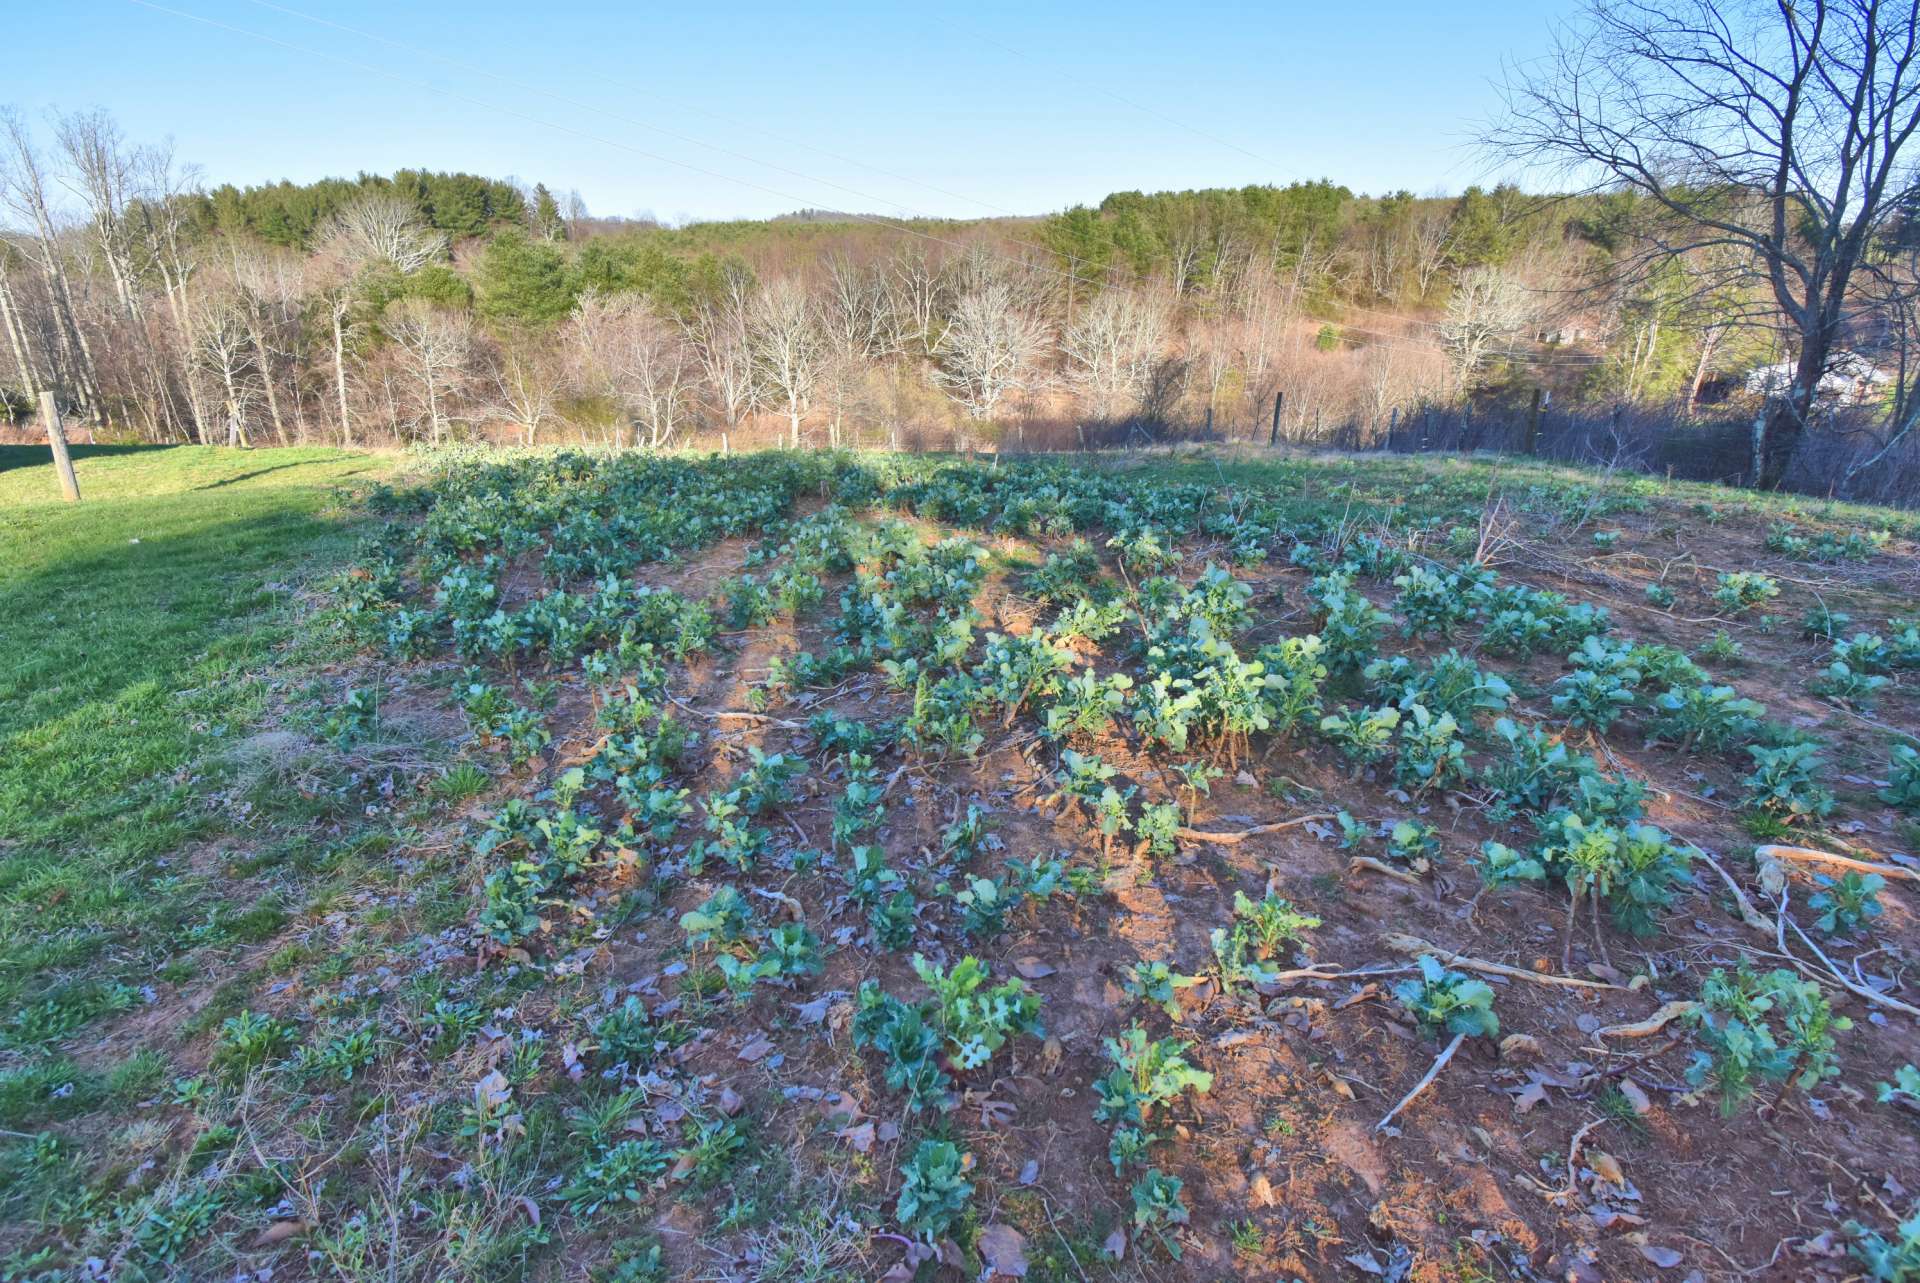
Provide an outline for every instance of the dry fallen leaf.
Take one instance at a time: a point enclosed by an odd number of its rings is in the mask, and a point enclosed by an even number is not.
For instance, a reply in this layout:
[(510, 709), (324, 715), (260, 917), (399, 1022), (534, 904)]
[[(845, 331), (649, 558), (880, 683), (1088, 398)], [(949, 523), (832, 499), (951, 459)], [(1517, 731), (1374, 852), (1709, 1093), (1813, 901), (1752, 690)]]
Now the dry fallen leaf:
[(1670, 1248), (1644, 1243), (1639, 1245), (1639, 1250), (1646, 1259), (1660, 1268), (1671, 1268), (1681, 1263), (1682, 1257), (1680, 1253)]
[(1620, 1080), (1619, 1089), (1622, 1095), (1630, 1104), (1637, 1115), (1644, 1115), (1651, 1111), (1652, 1103), (1645, 1091), (1632, 1078), (1624, 1077)]
[(1277, 1205), (1278, 1197), (1269, 1178), (1263, 1173), (1255, 1176), (1249, 1184), (1250, 1206), (1257, 1208), (1273, 1207)]
[(1624, 1172), (1619, 1163), (1611, 1154), (1600, 1150), (1587, 1150), (1585, 1156), (1587, 1165), (1602, 1179), (1616, 1186), (1624, 1187), (1627, 1183)]
[(254, 1240), (252, 1246), (256, 1248), (265, 1248), (306, 1234), (313, 1228), (309, 1223), (303, 1220), (276, 1221), (260, 1232)]
[(1056, 969), (1035, 956), (1025, 956), (1015, 961), (1015, 970), (1023, 977), (1029, 979), (1039, 979), (1055, 974)]
[(1116, 1226), (1104, 1240), (1101, 1253), (1109, 1259), (1117, 1261), (1124, 1259), (1127, 1247), (1127, 1239), (1124, 1229)]
[(976, 1242), (976, 1248), (987, 1268), (982, 1279), (995, 1277), (1024, 1278), (1028, 1272), (1024, 1237), (1013, 1227), (1002, 1224), (993, 1224), (982, 1230)]
[(1499, 1045), (1500, 1054), (1503, 1059), (1511, 1059), (1521, 1056), (1539, 1058), (1543, 1053), (1541, 1045), (1533, 1036), (1522, 1033), (1512, 1033), (1502, 1039)]

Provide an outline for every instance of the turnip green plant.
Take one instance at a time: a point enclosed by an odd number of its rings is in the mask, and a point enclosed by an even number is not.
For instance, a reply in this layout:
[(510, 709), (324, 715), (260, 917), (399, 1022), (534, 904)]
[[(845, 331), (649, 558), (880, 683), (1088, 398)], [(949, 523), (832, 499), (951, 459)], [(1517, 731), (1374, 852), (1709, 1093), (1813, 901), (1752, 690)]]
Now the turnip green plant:
[(1421, 1028), (1430, 1033), (1446, 1032), (1458, 1035), (1493, 1037), (1498, 1031), (1498, 1020), (1493, 1008), (1493, 990), (1485, 982), (1448, 970), (1431, 954), (1421, 954), (1417, 960), (1419, 976), (1395, 984), (1393, 994)]
[(1150, 1168), (1132, 1187), (1135, 1229), (1137, 1234), (1152, 1235), (1175, 1260), (1181, 1257), (1181, 1247), (1168, 1235), (1172, 1228), (1189, 1223), (1190, 1213), (1181, 1194), (1182, 1182), (1177, 1178), (1163, 1173), (1156, 1168)]
[(1817, 774), (1822, 764), (1817, 745), (1796, 743), (1777, 747), (1751, 746), (1747, 750), (1756, 767), (1744, 780), (1747, 805), (1786, 824), (1827, 816), (1835, 806), (1832, 794), (1819, 784)]
[(1879, 791), (1879, 798), (1906, 812), (1920, 812), (1920, 750), (1908, 744), (1896, 744), (1891, 751), (1889, 767), (1889, 785)]
[(1187, 975), (1174, 971), (1166, 961), (1154, 961), (1130, 964), (1123, 982), (1123, 992), (1136, 999), (1153, 1002), (1161, 1007), (1170, 1019), (1179, 1019), (1181, 1011), (1176, 995), (1178, 991), (1195, 986), (1203, 982), (1204, 977)]
[(1810, 1091), (1826, 1078), (1839, 1075), (1834, 1034), (1851, 1028), (1851, 1020), (1834, 1014), (1818, 985), (1782, 968), (1760, 975), (1743, 964), (1733, 975), (1716, 968), (1704, 983), (1693, 1019), (1700, 1046), (1686, 1075), (1695, 1088), (1711, 1088), (1720, 1098), (1722, 1114), (1730, 1116), (1763, 1082), (1776, 1082)]
[(943, 1237), (965, 1211), (974, 1188), (964, 1176), (971, 1166), (971, 1156), (964, 1154), (950, 1141), (922, 1140), (901, 1167), (902, 1184), (895, 1208), (895, 1219), (900, 1225), (929, 1241)]
[(1157, 1111), (1187, 1092), (1205, 1094), (1211, 1090), (1213, 1075), (1192, 1065), (1185, 1057), (1192, 1045), (1173, 1039), (1150, 1040), (1145, 1030), (1136, 1023), (1116, 1039), (1104, 1040), (1105, 1054), (1114, 1067), (1095, 1084), (1095, 1119), (1147, 1128)]
[(1920, 1205), (1915, 1205), (1908, 1217), (1897, 1225), (1891, 1238), (1856, 1221), (1847, 1221), (1843, 1228), (1850, 1240), (1847, 1254), (1867, 1268), (1867, 1277), (1877, 1283), (1915, 1283), (1920, 1280)]
[(1814, 879), (1818, 889), (1808, 898), (1808, 907), (1815, 914), (1814, 925), (1823, 935), (1849, 937), (1864, 928), (1868, 930), (1885, 911), (1877, 895), (1885, 886), (1885, 880), (1880, 874), (1849, 871), (1837, 878), (1816, 872)]
[(1738, 571), (1720, 574), (1713, 596), (1715, 602), (1730, 613), (1742, 613), (1777, 597), (1780, 592), (1779, 584), (1769, 576), (1757, 572)]

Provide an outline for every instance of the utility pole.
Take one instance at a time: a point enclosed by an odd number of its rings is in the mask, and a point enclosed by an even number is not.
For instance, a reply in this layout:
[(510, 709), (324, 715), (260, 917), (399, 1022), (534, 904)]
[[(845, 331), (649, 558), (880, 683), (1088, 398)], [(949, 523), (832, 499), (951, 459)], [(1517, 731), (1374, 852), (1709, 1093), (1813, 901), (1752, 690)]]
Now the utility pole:
[(47, 431), (55, 467), (65, 499), (69, 502), (78, 502), (81, 497), (54, 391), (44, 390), (39, 393), (41, 415)]

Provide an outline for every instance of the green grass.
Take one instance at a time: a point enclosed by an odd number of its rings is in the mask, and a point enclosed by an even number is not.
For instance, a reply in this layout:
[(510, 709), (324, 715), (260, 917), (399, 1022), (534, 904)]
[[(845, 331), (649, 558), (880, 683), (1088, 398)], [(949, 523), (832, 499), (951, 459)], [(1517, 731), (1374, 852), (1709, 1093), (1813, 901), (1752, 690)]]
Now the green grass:
[[(44, 449), (0, 446), (0, 765), (0, 1022), (50, 994), (57, 1005), (81, 974), (143, 979), (140, 968), (163, 961), (171, 941), (201, 910), (202, 889), (181, 860), (192, 841), (234, 827), (240, 816), (210, 801), (197, 771), (221, 743), (241, 735), (262, 711), (276, 648), (293, 634), (297, 588), (338, 565), (351, 549), (357, 525), (337, 500), (342, 484), (371, 481), (392, 470), (388, 460), (323, 448), (238, 452), (209, 448), (75, 448), (83, 503), (62, 502)], [(239, 908), (222, 918), (242, 940), (258, 933), (260, 917)]]

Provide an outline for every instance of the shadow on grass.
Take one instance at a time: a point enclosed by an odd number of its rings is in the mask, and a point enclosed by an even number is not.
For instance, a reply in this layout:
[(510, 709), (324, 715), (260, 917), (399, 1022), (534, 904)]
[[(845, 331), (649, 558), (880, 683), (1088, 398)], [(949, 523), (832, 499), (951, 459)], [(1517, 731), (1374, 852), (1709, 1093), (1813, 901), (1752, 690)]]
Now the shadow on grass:
[[(0, 445), (0, 473), (20, 468), (51, 465), (51, 449), (44, 444), (32, 445)], [(134, 444), (130, 445), (92, 445), (69, 443), (70, 456), (77, 461), (95, 458), (111, 458), (163, 451), (178, 448), (171, 445)]]

